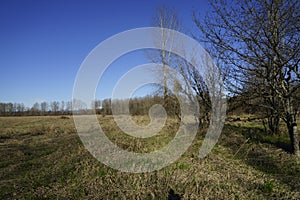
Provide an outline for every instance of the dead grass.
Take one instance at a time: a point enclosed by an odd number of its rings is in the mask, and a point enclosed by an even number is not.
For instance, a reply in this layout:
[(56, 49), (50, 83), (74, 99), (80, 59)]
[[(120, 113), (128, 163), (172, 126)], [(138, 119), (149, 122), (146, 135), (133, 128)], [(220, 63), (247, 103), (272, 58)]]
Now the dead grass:
[[(178, 198), (187, 199), (300, 199), (300, 165), (295, 163), (293, 156), (280, 147), (266, 139), (262, 142), (259, 132), (249, 132), (249, 126), (244, 124), (238, 126), (234, 124), (229, 124), (225, 127), (221, 138), (211, 153), (204, 159), (199, 160), (197, 156), (202, 140), (201, 131), (189, 149), (178, 161), (159, 171), (148, 173), (137, 174), (123, 173), (112, 169), (98, 162), (85, 149), (76, 133), (72, 118), (66, 120), (58, 116), (55, 117), (14, 117), (0, 118), (0, 199), (7, 199), (112, 199), (174, 199)], [(99, 117), (100, 123), (110, 139), (118, 145), (129, 150), (139, 152), (148, 152), (161, 147), (171, 140), (177, 127), (175, 119), (169, 119), (164, 128), (156, 137), (145, 139), (132, 139), (132, 137), (122, 133), (116, 126), (111, 116)], [(136, 122), (142, 125), (149, 123), (149, 118), (141, 117), (133, 117)]]

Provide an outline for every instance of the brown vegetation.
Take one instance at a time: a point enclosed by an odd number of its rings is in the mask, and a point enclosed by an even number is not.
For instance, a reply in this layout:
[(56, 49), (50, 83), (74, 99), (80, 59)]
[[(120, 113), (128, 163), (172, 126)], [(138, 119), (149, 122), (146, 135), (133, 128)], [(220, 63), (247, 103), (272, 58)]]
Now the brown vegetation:
[[(179, 197), (183, 199), (267, 199), (271, 198), (288, 199), (300, 199), (300, 164), (294, 164), (294, 157), (284, 149), (288, 143), (288, 135), (283, 135), (277, 138), (264, 134), (258, 120), (247, 121), (248, 116), (241, 117), (241, 121), (228, 122), (218, 143), (210, 154), (204, 159), (199, 160), (197, 156), (203, 138), (201, 130), (189, 149), (178, 161), (161, 170), (150, 173), (134, 174), (118, 172), (102, 164), (92, 157), (82, 144), (77, 134), (72, 119), (63, 119), (59, 116), (38, 117), (0, 117), (0, 152), (1, 156), (0, 169), (0, 199), (18, 199), (22, 198), (39, 199), (43, 198), (96, 199), (164, 199), (175, 197)], [(157, 136), (147, 139), (143, 142), (137, 139), (134, 140), (121, 132), (116, 126), (111, 116), (99, 117), (99, 121), (109, 138), (118, 145), (131, 151), (147, 152), (165, 145), (174, 135), (175, 119), (168, 119), (166, 126)], [(149, 118), (145, 116), (136, 116), (132, 118), (139, 124), (149, 124)]]

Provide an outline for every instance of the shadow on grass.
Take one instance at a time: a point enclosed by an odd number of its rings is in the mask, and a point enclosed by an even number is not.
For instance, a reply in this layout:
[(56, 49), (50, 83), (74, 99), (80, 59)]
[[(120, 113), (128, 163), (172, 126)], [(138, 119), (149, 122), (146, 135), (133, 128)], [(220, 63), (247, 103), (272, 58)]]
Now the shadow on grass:
[(274, 135), (266, 133), (265, 132), (263, 128), (253, 127), (236, 126), (232, 125), (226, 125), (226, 127), (230, 130), (234, 132), (242, 135), (246, 138), (248, 138), (254, 143), (263, 143), (272, 145), (285, 151), (289, 153), (292, 153), (291, 147), (289, 141), (288, 135), (283, 133), (278, 135)]
[(181, 200), (181, 196), (180, 195), (175, 193), (173, 189), (170, 189), (168, 193), (168, 200)]
[(258, 170), (271, 175), (282, 183), (287, 185), (293, 190), (300, 190), (300, 165), (296, 162), (294, 157), (291, 153), (291, 151), (289, 143), (289, 139), (287, 135), (274, 135), (266, 134), (263, 129), (255, 127), (244, 127), (240, 126), (226, 125), (224, 129), (224, 134), (226, 138), (222, 141), (223, 145), (227, 147), (231, 150), (234, 155), (234, 158), (242, 160), (247, 164)]

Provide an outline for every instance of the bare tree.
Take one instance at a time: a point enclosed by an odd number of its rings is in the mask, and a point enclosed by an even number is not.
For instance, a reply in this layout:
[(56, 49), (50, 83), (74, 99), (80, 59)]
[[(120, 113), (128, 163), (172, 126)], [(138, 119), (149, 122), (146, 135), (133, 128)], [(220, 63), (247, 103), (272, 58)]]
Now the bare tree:
[(103, 113), (101, 114), (105, 115), (109, 115), (112, 114), (111, 105), (111, 99), (105, 99), (102, 101), (102, 105)]
[[(156, 51), (157, 54), (152, 54), (152, 61), (162, 64), (162, 71), (159, 71), (158, 75), (163, 77), (163, 89), (164, 103), (169, 113), (175, 114), (178, 117), (180, 117), (178, 101), (177, 100), (174, 93), (168, 92), (168, 87), (173, 88), (173, 92), (177, 93), (177, 96), (180, 93), (189, 98), (190, 101), (196, 101), (199, 106), (199, 121), (201, 125), (208, 125), (210, 118), (210, 113), (212, 108), (210, 96), (206, 81), (214, 81), (210, 84), (216, 83), (216, 80), (210, 80), (213, 76), (209, 73), (213, 73), (216, 77), (218, 73), (207, 72), (208, 77), (201, 77), (205, 74), (201, 74), (199, 70), (196, 66), (208, 64), (210, 59), (209, 54), (205, 63), (198, 63), (199, 59), (195, 57), (196, 52), (185, 52), (184, 45), (177, 42), (175, 45), (176, 33), (170, 31), (170, 29), (182, 31), (181, 24), (174, 9), (166, 6), (160, 6), (157, 10), (154, 20), (154, 24), (159, 27), (162, 28), (159, 36), (156, 37), (161, 39), (154, 39), (156, 46), (160, 47), (161, 51)], [(186, 54), (179, 56), (171, 53), (173, 49), (177, 49), (180, 48)], [(177, 71), (180, 77), (167, 70), (168, 65)], [(191, 88), (186, 88), (187, 86), (191, 86)], [(188, 62), (190, 59), (192, 63)], [(181, 88), (185, 86), (185, 88)]]
[(190, 96), (190, 94), (195, 94), (196, 98), (190, 97), (189, 96), (190, 100), (196, 100), (199, 106), (199, 119), (200, 125), (208, 125), (210, 118), (210, 113), (212, 108), (211, 104), (211, 100), (209, 94), (209, 89), (206, 82), (208, 79), (204, 80), (203, 74), (200, 74), (199, 70), (191, 63), (188, 62), (186, 58), (188, 56), (192, 57), (191, 59), (195, 65), (200, 63), (196, 63), (195, 58), (192, 51), (188, 53), (192, 55), (185, 55), (185, 58), (177, 57), (176, 63), (176, 67), (186, 84), (185, 85), (191, 86), (192, 92), (190, 92), (188, 88), (182, 88), (181, 92), (182, 90), (186, 95)]
[(58, 101), (55, 101), (51, 102), (50, 106), (51, 104), (51, 111), (55, 114), (57, 114), (59, 110), (59, 102)]
[(87, 111), (87, 104), (83, 101), (79, 99), (73, 99), (72, 102), (72, 110), (74, 115), (74, 113), (79, 114), (85, 114)]
[(17, 103), (17, 112), (21, 114), (23, 114), (24, 110), (25, 112), (25, 107), (23, 103)]
[(67, 101), (66, 104), (66, 110), (65, 108), (66, 113), (70, 114), (72, 110), (72, 101)]
[[(171, 63), (174, 56), (172, 55), (173, 43), (175, 36), (175, 34), (169, 30), (180, 30), (179, 20), (177, 14), (177, 13), (174, 9), (169, 7), (165, 5), (162, 5), (158, 7), (154, 16), (153, 23), (154, 26), (161, 28), (161, 31), (159, 36), (154, 37), (154, 42), (155, 46), (159, 47), (161, 49), (152, 53), (148, 55), (153, 62), (162, 64), (162, 71), (159, 71), (159, 76), (163, 75), (162, 76), (163, 90), (164, 104), (168, 111), (170, 109), (168, 104), (171, 101), (169, 92), (168, 91), (168, 70), (167, 66), (171, 66)], [(156, 39), (160, 37), (160, 40)]]
[(33, 115), (37, 115), (39, 113), (40, 109), (40, 104), (36, 102), (37, 103), (34, 103), (31, 109)]
[(97, 100), (92, 101), (91, 106), (92, 109), (95, 109), (96, 114), (100, 114), (101, 102), (102, 101), (95, 99)]
[(201, 33), (199, 40), (207, 45), (218, 54), (214, 55), (221, 59), (223, 63), (227, 68), (228, 77), (227, 82), (228, 90), (236, 94), (241, 94), (258, 100), (260, 106), (266, 110), (266, 115), (272, 119), (270, 126), (278, 124), (278, 118), (282, 119), (285, 123), (290, 137), (292, 151), (300, 157), (299, 144), (296, 123), (296, 118), (297, 110), (295, 104), (297, 101), (295, 93), (299, 87), (300, 73), (299, 75), (300, 52), (300, 2), (296, 0), (244, 0), (240, 1), (234, 0), (229, 1), (219, 0), (211, 0), (210, 4), (213, 11), (207, 14), (203, 21), (194, 13), (194, 20)]
[(64, 114), (65, 110), (65, 102), (63, 101), (61, 101), (60, 106), (60, 110), (61, 114)]
[(48, 108), (48, 106), (47, 102), (43, 101), (45, 102), (42, 102), (40, 106), (41, 108), (41, 113), (43, 116), (46, 112)]

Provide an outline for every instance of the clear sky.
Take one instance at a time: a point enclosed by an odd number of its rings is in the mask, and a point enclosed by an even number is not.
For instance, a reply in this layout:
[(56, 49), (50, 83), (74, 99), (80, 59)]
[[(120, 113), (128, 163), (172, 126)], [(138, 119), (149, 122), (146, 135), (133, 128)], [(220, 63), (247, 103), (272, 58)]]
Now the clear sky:
[[(96, 1), (92, 0), (81, 1), (73, 0), (1, 0), (0, 5), (0, 102), (23, 102), (26, 106), (30, 106), (35, 102), (61, 100), (66, 101), (72, 99), (73, 84), (78, 70), (81, 64), (90, 51), (102, 41), (120, 32), (135, 28), (151, 26), (153, 16), (158, 5), (165, 4), (173, 7), (177, 10), (184, 27), (191, 31), (194, 25), (192, 21), (192, 10), (203, 12), (208, 8), (206, 0), (165, 1), (161, 0), (100, 0)], [(114, 64), (119, 66), (122, 62), (122, 67), (112, 67), (103, 83), (110, 87), (119, 76), (134, 65), (142, 64), (141, 53), (134, 55), (129, 55), (128, 59), (118, 61)], [(107, 87), (96, 93), (96, 97), (100, 99), (109, 97), (111, 88)], [(135, 56), (140, 57), (135, 60)]]

